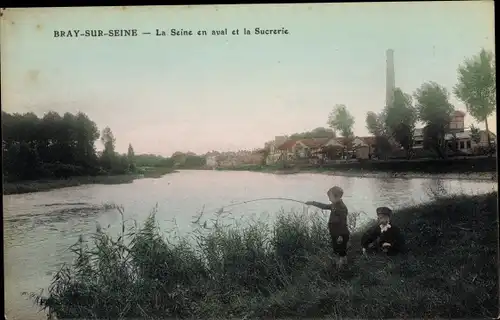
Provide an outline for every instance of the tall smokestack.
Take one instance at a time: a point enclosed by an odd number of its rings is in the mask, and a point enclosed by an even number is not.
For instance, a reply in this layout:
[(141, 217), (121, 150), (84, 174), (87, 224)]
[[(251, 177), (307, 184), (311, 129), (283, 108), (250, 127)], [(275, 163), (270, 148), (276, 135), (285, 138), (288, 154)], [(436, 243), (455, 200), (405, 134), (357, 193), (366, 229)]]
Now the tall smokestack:
[(388, 105), (392, 103), (394, 90), (395, 88), (395, 81), (394, 60), (394, 50), (390, 49), (389, 48), (386, 52), (386, 105)]

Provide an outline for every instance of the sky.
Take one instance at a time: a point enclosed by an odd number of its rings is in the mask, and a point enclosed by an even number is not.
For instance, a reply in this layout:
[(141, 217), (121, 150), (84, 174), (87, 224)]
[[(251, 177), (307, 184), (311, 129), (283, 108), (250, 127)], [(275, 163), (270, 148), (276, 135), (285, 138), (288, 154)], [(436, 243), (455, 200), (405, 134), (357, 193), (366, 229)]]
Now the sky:
[[(451, 92), (457, 81), (457, 67), (468, 57), (475, 55), (483, 48), (494, 51), (494, 2), (443, 2), (255, 5), (152, 7), (6, 9), (1, 20), (2, 109), (7, 112), (33, 112), (40, 116), (49, 111), (66, 112), (84, 112), (102, 129), (108, 125), (115, 135), (117, 151), (125, 153), (130, 142), (136, 153), (152, 153), (168, 156), (177, 151), (203, 153), (213, 150), (224, 151), (259, 148), (274, 137), (327, 126), (328, 115), (336, 104), (344, 104), (355, 118), (354, 133), (359, 136), (368, 135), (365, 120), (367, 111), (380, 112), (385, 104), (385, 51), (390, 48), (394, 50), (396, 86), (411, 94), (426, 81), (434, 81), (444, 86)], [(135, 29), (153, 34), (134, 37), (102, 37), (54, 38), (54, 30), (79, 30), (102, 29)], [(289, 35), (242, 35), (244, 29), (258, 28), (288, 29)], [(156, 30), (178, 29), (193, 30), (194, 36), (155, 36)], [(197, 36), (197, 30), (218, 30), (226, 28), (230, 34), (226, 36)], [(450, 100), (456, 109), (465, 111), (465, 106), (451, 94)], [(489, 121), (490, 130), (496, 133), (496, 114)], [(475, 122), (468, 114), (465, 119), (467, 126)], [(233, 29), (239, 29), (240, 35), (231, 35)]]

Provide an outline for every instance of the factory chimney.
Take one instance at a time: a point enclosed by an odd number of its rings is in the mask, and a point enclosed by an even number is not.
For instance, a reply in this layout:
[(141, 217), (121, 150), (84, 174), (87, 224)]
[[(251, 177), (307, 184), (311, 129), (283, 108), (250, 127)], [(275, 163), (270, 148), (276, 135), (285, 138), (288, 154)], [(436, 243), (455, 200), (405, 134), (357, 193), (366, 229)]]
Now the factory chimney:
[(395, 80), (394, 59), (394, 50), (389, 48), (386, 52), (386, 105), (388, 105), (392, 103), (395, 86)]

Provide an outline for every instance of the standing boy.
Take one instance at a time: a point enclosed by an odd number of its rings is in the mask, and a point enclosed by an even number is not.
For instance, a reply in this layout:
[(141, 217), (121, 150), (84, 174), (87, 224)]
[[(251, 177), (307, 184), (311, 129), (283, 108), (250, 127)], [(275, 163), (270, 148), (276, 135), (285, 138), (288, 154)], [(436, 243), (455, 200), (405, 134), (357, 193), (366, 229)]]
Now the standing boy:
[(404, 239), (402, 234), (398, 227), (390, 223), (390, 219), (393, 211), (387, 207), (380, 207), (376, 209), (378, 224), (366, 231), (363, 235), (361, 241), (364, 255), (367, 251), (376, 252), (383, 252), (389, 255), (395, 255), (404, 251)]
[(347, 223), (348, 210), (342, 199), (343, 191), (339, 186), (335, 186), (328, 190), (327, 195), (331, 203), (330, 204), (326, 204), (313, 201), (306, 202), (306, 204), (314, 206), (324, 210), (330, 210), (330, 215), (328, 225), (329, 231), (331, 238), (335, 261), (339, 268), (347, 262), (347, 244), (349, 240), (350, 234)]

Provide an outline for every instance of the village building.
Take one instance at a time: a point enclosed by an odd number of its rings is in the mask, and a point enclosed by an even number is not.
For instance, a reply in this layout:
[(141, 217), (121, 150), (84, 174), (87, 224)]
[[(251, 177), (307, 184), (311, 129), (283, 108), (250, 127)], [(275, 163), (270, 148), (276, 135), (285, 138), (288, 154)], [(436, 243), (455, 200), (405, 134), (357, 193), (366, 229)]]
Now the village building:
[[(478, 139), (475, 138), (471, 130), (465, 130), (464, 119), (465, 121), (465, 113), (457, 110), (452, 113), (449, 125), (449, 131), (445, 136), (445, 140), (449, 149), (459, 151), (465, 154), (472, 154), (476, 153), (478, 148), (488, 146), (488, 136), (486, 130), (480, 130), (479, 132)], [(424, 142), (424, 129), (422, 128), (415, 129), (413, 138), (414, 142), (413, 149), (422, 149)], [(490, 137), (491, 143), (496, 144), (496, 135), (490, 131)]]

